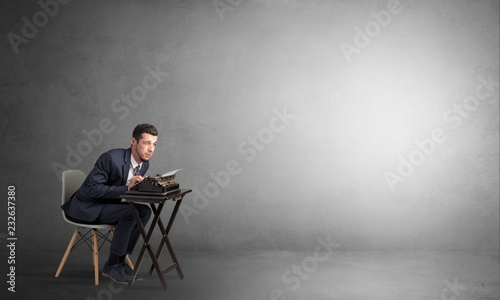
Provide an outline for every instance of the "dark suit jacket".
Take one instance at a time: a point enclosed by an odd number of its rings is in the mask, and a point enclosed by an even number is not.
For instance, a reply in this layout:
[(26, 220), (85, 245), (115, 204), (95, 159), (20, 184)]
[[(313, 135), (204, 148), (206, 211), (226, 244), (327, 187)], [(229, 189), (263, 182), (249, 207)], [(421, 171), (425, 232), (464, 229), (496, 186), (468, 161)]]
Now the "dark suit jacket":
[[(71, 218), (83, 221), (92, 222), (97, 219), (105, 204), (120, 202), (119, 196), (124, 194), (127, 190), (126, 183), (129, 171), (131, 158), (131, 148), (126, 149), (113, 149), (101, 155), (96, 162), (93, 169), (86, 178), (82, 185), (61, 208)], [(149, 166), (149, 162), (143, 162), (140, 173), (143, 177)]]

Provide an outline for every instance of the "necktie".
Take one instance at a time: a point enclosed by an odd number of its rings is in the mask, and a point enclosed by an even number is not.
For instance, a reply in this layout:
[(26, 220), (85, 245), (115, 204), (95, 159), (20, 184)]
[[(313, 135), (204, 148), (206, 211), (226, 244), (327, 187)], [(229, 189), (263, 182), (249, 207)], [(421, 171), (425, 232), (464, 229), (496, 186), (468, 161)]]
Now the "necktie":
[(140, 171), (139, 173), (140, 169), (140, 166), (138, 165), (134, 170), (134, 176), (140, 175)]

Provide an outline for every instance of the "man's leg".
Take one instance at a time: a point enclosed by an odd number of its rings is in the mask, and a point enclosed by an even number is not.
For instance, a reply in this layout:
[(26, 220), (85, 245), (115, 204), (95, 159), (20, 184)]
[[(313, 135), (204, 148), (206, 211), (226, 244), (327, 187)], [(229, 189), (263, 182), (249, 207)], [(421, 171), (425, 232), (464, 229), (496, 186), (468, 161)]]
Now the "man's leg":
[[(122, 264), (127, 253), (131, 253), (138, 239), (140, 232), (129, 204), (125, 203), (119, 203), (117, 204), (109, 204), (104, 207), (96, 222), (104, 224), (111, 224), (115, 226), (115, 230), (113, 236), (110, 249), (110, 255), (104, 269), (104, 273), (106, 274), (115, 281), (122, 283), (128, 282), (130, 270)], [(151, 210), (148, 206), (142, 205), (136, 205), (143, 224), (147, 223), (151, 214)]]
[[(111, 243), (110, 252), (120, 257), (124, 257), (127, 253), (131, 254), (134, 247), (137, 242), (140, 232), (132, 211), (128, 203), (121, 203), (117, 204), (109, 204), (104, 207), (100, 215), (96, 221), (103, 224), (111, 224), (115, 226), (115, 229)], [(151, 209), (145, 205), (136, 205), (137, 208), (142, 221), (144, 225), (147, 223), (151, 215)]]
[[(136, 225), (132, 230), (130, 235), (129, 242), (127, 248), (127, 254), (132, 254), (141, 233), (138, 225), (136, 223)], [(143, 225), (146, 230), (146, 225), (149, 220), (151, 216), (151, 210), (149, 206), (145, 205), (138, 204), (136, 207)]]

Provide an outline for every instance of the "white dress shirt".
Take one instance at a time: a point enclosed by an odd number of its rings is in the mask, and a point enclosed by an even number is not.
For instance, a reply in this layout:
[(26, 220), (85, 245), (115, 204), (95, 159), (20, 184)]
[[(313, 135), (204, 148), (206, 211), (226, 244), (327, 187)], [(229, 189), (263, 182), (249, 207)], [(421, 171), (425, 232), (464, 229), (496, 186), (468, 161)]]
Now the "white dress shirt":
[(140, 170), (141, 167), (142, 169), (142, 161), (140, 164), (136, 162), (132, 154), (131, 153), (131, 158), (130, 160), (131, 162), (128, 174), (126, 185), (128, 185), (129, 184), (131, 180), (134, 175), (134, 170), (138, 165)]

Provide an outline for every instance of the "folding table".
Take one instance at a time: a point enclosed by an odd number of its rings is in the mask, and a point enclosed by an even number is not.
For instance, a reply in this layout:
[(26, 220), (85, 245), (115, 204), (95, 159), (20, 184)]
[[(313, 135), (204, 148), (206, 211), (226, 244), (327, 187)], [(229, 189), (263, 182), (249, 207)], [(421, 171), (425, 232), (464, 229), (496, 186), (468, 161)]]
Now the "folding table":
[[(144, 241), (136, 262), (134, 266), (134, 271), (130, 280), (127, 286), (132, 286), (146, 251), (147, 249), (152, 260), (152, 265), (149, 272), (151, 275), (155, 269), (165, 290), (167, 286), (164, 276), (164, 274), (176, 268), (180, 280), (184, 278), (181, 268), (173, 250), (172, 246), (169, 240), (168, 235), (184, 196), (192, 191), (191, 189), (181, 189), (177, 192), (170, 193), (166, 195), (143, 194), (137, 193), (133, 194), (129, 193), (120, 196), (122, 200), (130, 204), (130, 205)], [(153, 213), (153, 218), (147, 233), (139, 215), (138, 211), (136, 207), (136, 203), (145, 203), (150, 205)], [(160, 216), (165, 203), (170, 199), (174, 201), (175, 205), (166, 228), (164, 226)], [(166, 245), (173, 262), (171, 265), (162, 270), (158, 261), (163, 250), (164, 245)], [(150, 239), (157, 224), (163, 237), (162, 238), (158, 250), (154, 252), (150, 244)]]

